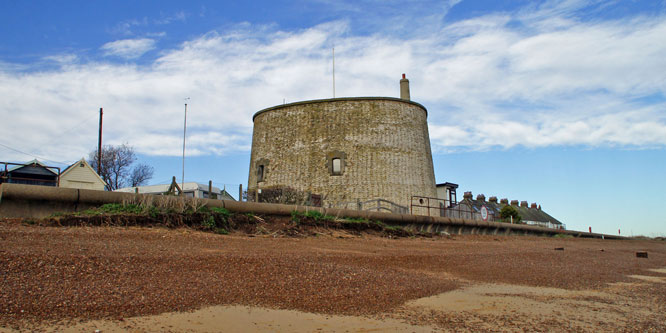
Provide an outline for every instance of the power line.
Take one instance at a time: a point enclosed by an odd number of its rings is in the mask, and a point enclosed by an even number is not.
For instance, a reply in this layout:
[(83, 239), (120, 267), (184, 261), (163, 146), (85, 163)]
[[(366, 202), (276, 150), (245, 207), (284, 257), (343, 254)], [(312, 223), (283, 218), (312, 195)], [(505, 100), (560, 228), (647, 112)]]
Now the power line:
[(70, 165), (67, 163), (55, 161), (48, 159), (29, 153), (24, 152), (14, 148), (8, 146), (4, 144), (0, 143), (0, 146), (2, 146), (10, 150), (26, 155), (33, 157), (39, 160), (51, 162), (58, 164), (66, 165)]
[(84, 124), (97, 117), (97, 114), (94, 114), (89, 117), (90, 118), (85, 119), (82, 121), (73, 126), (72, 127), (61, 132), (54, 137), (54, 140), (58, 139), (62, 137), (66, 134)]
[[(0, 143), (0, 146), (13, 151), (16, 152), (33, 157), (39, 160), (46, 161), (58, 164), (67, 165), (71, 163), (60, 162), (48, 159), (29, 153), (10, 147), (4, 144)], [(75, 129), (94, 118), (92, 114), (90, 117), (85, 119), (81, 121), (75, 125), (61, 132), (55, 136), (52, 140), (54, 141), (61, 138), (66, 134)]]

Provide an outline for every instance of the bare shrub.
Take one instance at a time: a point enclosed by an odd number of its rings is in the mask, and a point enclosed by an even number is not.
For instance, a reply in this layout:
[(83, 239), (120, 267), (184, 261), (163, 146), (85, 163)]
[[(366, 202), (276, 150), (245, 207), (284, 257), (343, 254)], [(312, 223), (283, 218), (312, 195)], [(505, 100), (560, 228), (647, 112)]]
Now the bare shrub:
[(300, 205), (310, 205), (310, 193), (302, 191), (286, 186), (272, 186), (272, 187), (261, 188), (261, 193), (258, 194), (258, 201), (257, 198), (257, 194), (256, 190), (248, 190), (247, 195), (247, 201), (256, 201), (266, 203), (291, 204)]

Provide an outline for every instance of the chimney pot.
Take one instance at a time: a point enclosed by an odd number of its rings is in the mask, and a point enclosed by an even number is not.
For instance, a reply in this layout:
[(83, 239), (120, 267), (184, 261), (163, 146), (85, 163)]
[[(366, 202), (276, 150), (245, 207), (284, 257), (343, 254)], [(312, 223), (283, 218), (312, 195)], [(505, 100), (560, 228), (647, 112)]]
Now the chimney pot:
[(506, 198), (502, 198), (500, 201), (501, 205), (502, 204), (508, 205), (509, 203), (508, 199)]
[(523, 207), (528, 207), (528, 202), (526, 201), (521, 201), (520, 206)]
[(518, 206), (519, 203), (518, 200), (511, 200), (511, 205), (514, 206)]
[(498, 202), (498, 200), (496, 196), (492, 196), (489, 198), (489, 202), (496, 203)]
[(476, 200), (480, 201), (484, 201), (485, 203), (485, 195), (483, 194), (478, 194)]
[(403, 72), (402, 77), (400, 81), (400, 97), (401, 99), (410, 100), (410, 96), (409, 81), (410, 80), (406, 79), (406, 75)]
[(531, 208), (536, 209), (537, 208), (537, 204), (536, 203), (532, 203), (530, 207)]
[(473, 197), (472, 192), (470, 191), (466, 192), (464, 192), (463, 198), (466, 199), (472, 199)]

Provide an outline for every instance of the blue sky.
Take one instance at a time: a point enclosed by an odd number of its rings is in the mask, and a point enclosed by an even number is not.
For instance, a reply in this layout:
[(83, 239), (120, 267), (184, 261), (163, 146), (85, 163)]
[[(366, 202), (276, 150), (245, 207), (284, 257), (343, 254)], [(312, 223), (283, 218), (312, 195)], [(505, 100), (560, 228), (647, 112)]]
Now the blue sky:
[(247, 183), (253, 114), (261, 109), (285, 102), (331, 97), (331, 47), (336, 46), (336, 96), (398, 96), (399, 75), (406, 73), (411, 83), (412, 99), (427, 107), (437, 182), (458, 182), (459, 190), (538, 203), (572, 229), (612, 233), (666, 235), (665, 199), (666, 125), (666, 1), (314, 1), (227, 2), (187, 1), (3, 1), (0, 5), (0, 145), (1, 161), (28, 161), (36, 156), (52, 164), (74, 162), (96, 147), (98, 107), (105, 107), (105, 144), (132, 144), (143, 161), (156, 167), (153, 183), (161, 183), (181, 174), (183, 99), (189, 97), (186, 181), (213, 182), (235, 194), (239, 183)]

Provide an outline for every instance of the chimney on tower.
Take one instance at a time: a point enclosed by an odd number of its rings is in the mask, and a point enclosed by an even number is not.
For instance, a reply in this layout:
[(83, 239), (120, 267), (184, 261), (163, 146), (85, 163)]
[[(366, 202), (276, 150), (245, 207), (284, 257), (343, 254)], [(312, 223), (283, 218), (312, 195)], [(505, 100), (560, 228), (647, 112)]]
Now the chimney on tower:
[(410, 80), (406, 79), (406, 75), (403, 72), (402, 77), (400, 81), (400, 97), (401, 99), (410, 100), (410, 96), (409, 81)]

